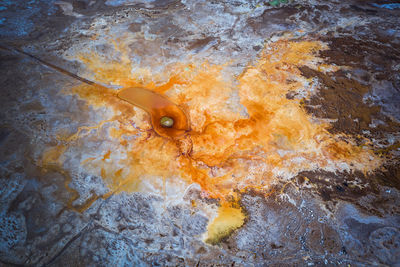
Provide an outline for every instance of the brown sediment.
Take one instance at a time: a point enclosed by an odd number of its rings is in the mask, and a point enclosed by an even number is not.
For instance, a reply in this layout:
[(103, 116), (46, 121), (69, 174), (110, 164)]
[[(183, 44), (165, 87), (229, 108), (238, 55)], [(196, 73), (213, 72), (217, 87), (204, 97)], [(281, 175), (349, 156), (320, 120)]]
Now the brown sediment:
[[(318, 78), (321, 84), (319, 93), (304, 102), (304, 108), (311, 114), (319, 118), (326, 118), (334, 120), (329, 131), (333, 133), (342, 133), (351, 134), (354, 136), (367, 136), (372, 135), (376, 138), (382, 138), (384, 133), (395, 133), (400, 131), (400, 123), (395, 121), (381, 113), (381, 107), (373, 103), (363, 100), (364, 95), (372, 90), (370, 86), (361, 84), (359, 81), (346, 77), (346, 73), (342, 71), (328, 74), (313, 70), (307, 67), (299, 68), (304, 76)], [(395, 145), (391, 145), (384, 149), (377, 149), (377, 153), (387, 153), (398, 147)], [(373, 119), (379, 119), (385, 123), (375, 126), (371, 125)]]
[[(311, 108), (306, 109), (317, 117), (338, 119), (333, 125), (331, 132), (343, 132), (358, 135), (364, 135), (363, 131), (368, 130), (374, 138), (384, 138), (384, 133), (396, 133), (400, 131), (400, 123), (383, 114), (379, 105), (370, 101), (363, 101), (363, 96), (367, 93), (371, 91), (371, 82), (384, 80), (391, 83), (395, 88), (399, 86), (396, 76), (399, 70), (393, 69), (393, 65), (400, 60), (400, 52), (397, 48), (397, 43), (392, 39), (382, 43), (353, 38), (348, 36), (344, 37), (333, 37), (328, 35), (323, 40), (329, 43), (329, 49), (320, 52), (321, 57), (328, 63), (343, 66), (348, 66), (352, 68), (345, 71), (340, 71), (327, 75), (303, 68), (304, 75), (318, 77), (321, 82), (320, 94), (314, 97), (308, 102), (320, 106), (317, 111)], [(347, 76), (357, 70), (361, 70), (365, 73), (356, 80)], [(378, 119), (385, 123), (375, 126), (370, 125), (372, 119)], [(342, 108), (333, 107), (337, 105)]]
[(213, 37), (208, 37), (201, 39), (197, 39), (189, 43), (188, 50), (200, 50), (202, 49), (211, 42), (215, 40), (219, 40), (218, 41), (220, 40)]
[(369, 130), (373, 118), (378, 116), (380, 110), (380, 106), (373, 106), (363, 102), (363, 97), (370, 89), (370, 87), (362, 84), (356, 80), (347, 78), (344, 73), (340, 71), (333, 73), (323, 73), (305, 66), (299, 68), (304, 76), (308, 78), (317, 77), (322, 85), (317, 95), (305, 101), (305, 107), (307, 111), (320, 118), (326, 118), (335, 120), (329, 130), (334, 133), (360, 134), (364, 130)]
[[(381, 185), (385, 186), (400, 189), (400, 172), (398, 167), (392, 165), (388, 165), (368, 175), (358, 171), (350, 173), (346, 172), (337, 173), (327, 172), (322, 170), (310, 171), (305, 171), (298, 174), (292, 181), (304, 191), (310, 190), (321, 198), (326, 204), (326, 209), (333, 211), (332, 207), (340, 201), (345, 201), (352, 204), (369, 213), (379, 216), (383, 216), (382, 210), (377, 209), (378, 206), (368, 204), (363, 198), (371, 199), (375, 203), (379, 201), (383, 202), (390, 201), (390, 196), (382, 196), (381, 192), (382, 188)], [(400, 211), (398, 207), (393, 207), (395, 213)], [(284, 184), (279, 188), (284, 188)], [(304, 183), (308, 186), (303, 187)], [(309, 189), (310, 185), (312, 189)]]
[[(326, 37), (326, 41), (330, 44), (329, 49), (319, 52), (325, 61), (332, 64), (352, 67), (330, 73), (324, 73), (306, 66), (299, 68), (304, 76), (310, 78), (317, 78), (321, 86), (317, 94), (304, 101), (304, 107), (306, 111), (318, 118), (325, 118), (333, 120), (329, 132), (336, 134), (345, 133), (353, 136), (358, 145), (371, 147), (376, 155), (384, 161), (383, 167), (368, 176), (351, 173), (340, 175), (349, 179), (360, 178), (362, 184), (370, 184), (362, 191), (366, 194), (376, 192), (377, 184), (396, 188), (400, 188), (399, 163), (396, 156), (399, 146), (399, 142), (390, 143), (387, 139), (388, 134), (397, 134), (400, 130), (400, 124), (389, 115), (385, 115), (380, 106), (364, 97), (372, 90), (371, 82), (383, 80), (391, 83), (395, 88), (399, 86), (396, 80), (397, 71), (391, 67), (400, 59), (400, 52), (395, 48), (396, 44), (389, 42), (384, 45), (369, 41), (359, 40), (349, 37)], [(340, 185), (338, 190), (328, 189), (327, 184), (321, 184), (321, 195), (325, 200), (349, 198), (355, 200), (360, 198), (361, 194)], [(373, 119), (382, 122), (377, 125), (373, 123)], [(328, 175), (330, 181), (334, 181), (332, 175)], [(380, 141), (373, 144), (372, 138)], [(292, 98), (292, 93), (287, 96)], [(372, 72), (373, 76), (367, 74)], [(345, 190), (341, 192), (340, 188)]]
[(392, 187), (397, 189), (400, 190), (400, 162), (398, 161), (391, 164), (386, 164), (379, 170), (375, 172), (373, 176), (376, 181), (384, 186)]
[[(390, 77), (390, 73), (392, 60), (399, 61), (400, 59), (400, 52), (397, 48), (398, 45), (394, 39), (388, 39), (389, 42), (374, 42), (370, 40), (356, 39), (350, 36), (340, 37), (333, 37), (328, 35), (322, 39), (329, 44), (329, 49), (321, 52), (321, 57), (323, 57), (327, 63), (340, 65), (344, 65), (357, 68), (373, 70), (371, 73), (377, 74), (385, 74)], [(375, 68), (380, 65), (379, 69)]]
[(368, 188), (364, 188), (362, 185), (362, 181), (366, 179), (365, 175), (361, 172), (348, 173), (344, 172), (339, 174), (319, 170), (317, 171), (307, 171), (299, 173), (296, 179), (299, 184), (303, 184), (305, 179), (309, 183), (314, 184), (317, 188), (317, 192), (321, 197), (325, 201), (334, 201), (339, 199), (346, 200), (355, 200), (361, 197), (371, 193), (377, 193), (376, 189), (371, 186)]

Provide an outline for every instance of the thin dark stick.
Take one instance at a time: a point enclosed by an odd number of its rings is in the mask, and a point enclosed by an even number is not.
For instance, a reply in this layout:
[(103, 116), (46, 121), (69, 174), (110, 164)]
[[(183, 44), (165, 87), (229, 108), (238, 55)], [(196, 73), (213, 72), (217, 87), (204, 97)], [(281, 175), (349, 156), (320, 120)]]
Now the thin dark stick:
[(90, 85), (94, 85), (103, 87), (105, 87), (101, 85), (85, 78), (81, 77), (62, 68), (47, 62), (39, 58), (20, 49), (15, 47), (6, 46), (2, 44), (0, 44), (0, 49), (18, 53), (28, 57), (36, 61), (61, 73), (69, 76), (80, 81)]

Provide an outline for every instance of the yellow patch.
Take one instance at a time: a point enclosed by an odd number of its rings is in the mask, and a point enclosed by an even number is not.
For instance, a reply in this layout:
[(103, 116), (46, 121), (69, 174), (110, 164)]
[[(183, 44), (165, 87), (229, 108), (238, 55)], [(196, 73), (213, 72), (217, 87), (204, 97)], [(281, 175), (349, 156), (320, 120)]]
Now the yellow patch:
[(222, 206), (218, 210), (218, 214), (216, 218), (208, 225), (207, 230), (207, 235), (204, 241), (211, 244), (217, 244), (223, 239), (229, 236), (233, 231), (237, 229), (243, 225), (245, 219), (245, 215), (242, 209), (243, 208), (231, 206), (230, 204), (224, 202)]

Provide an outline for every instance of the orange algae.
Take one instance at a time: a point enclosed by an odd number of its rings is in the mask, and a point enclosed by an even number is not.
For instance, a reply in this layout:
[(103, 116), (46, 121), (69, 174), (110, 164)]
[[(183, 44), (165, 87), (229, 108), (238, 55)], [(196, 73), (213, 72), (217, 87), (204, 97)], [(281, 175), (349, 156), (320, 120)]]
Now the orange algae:
[[(152, 176), (167, 177), (178, 176), (189, 183), (198, 183), (209, 197), (223, 199), (233, 194), (235, 189), (243, 190), (250, 187), (262, 190), (278, 179), (289, 179), (301, 171), (319, 168), (335, 171), (345, 164), (364, 171), (374, 170), (381, 162), (367, 149), (362, 149), (351, 144), (351, 138), (345, 136), (333, 135), (328, 132), (330, 124), (316, 121), (302, 108), (300, 100), (286, 98), (287, 93), (301, 89), (308, 80), (302, 77), (298, 67), (306, 65), (317, 70), (321, 65), (316, 53), (325, 48), (321, 42), (301, 41), (297, 42), (285, 41), (278, 42), (267, 45), (256, 64), (250, 66), (238, 77), (230, 77), (237, 82), (227, 80), (223, 73), (224, 66), (211, 65), (206, 62), (201, 64), (178, 64), (170, 67), (168, 73), (153, 75), (147, 70), (138, 70), (136, 74), (131, 74), (131, 65), (123, 46), (118, 48), (122, 55), (120, 61), (103, 62), (97, 54), (80, 55), (79, 57), (94, 74), (97, 81), (129, 87), (141, 87), (167, 96), (171, 101), (184, 108), (190, 119), (191, 132), (179, 138), (167, 139), (152, 133), (149, 116), (116, 96), (124, 89), (116, 90), (83, 84), (72, 89), (72, 93), (87, 101), (88, 105), (96, 107), (107, 106), (114, 110), (113, 118), (106, 120), (117, 122), (117, 126), (110, 130), (110, 136), (120, 141), (120, 149), (126, 153), (125, 159), (114, 159), (111, 153), (107, 162), (95, 159), (83, 162), (87, 168), (100, 175), (107, 180), (112, 191), (124, 190), (135, 191), (139, 188), (139, 179)], [(239, 97), (241, 106), (246, 110), (247, 115), (232, 107), (232, 96), (236, 93)], [(126, 141), (126, 136), (136, 136), (132, 141)]]

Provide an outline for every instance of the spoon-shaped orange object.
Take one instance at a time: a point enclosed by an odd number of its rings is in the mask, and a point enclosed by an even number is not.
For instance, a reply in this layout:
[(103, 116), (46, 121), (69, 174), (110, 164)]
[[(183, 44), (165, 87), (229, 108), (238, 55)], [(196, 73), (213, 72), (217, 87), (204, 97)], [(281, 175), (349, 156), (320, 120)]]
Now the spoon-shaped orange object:
[(186, 115), (181, 108), (165, 97), (150, 90), (138, 87), (121, 89), (118, 94), (118, 97), (144, 110), (150, 114), (151, 118), (151, 123), (155, 131), (161, 136), (169, 138), (175, 138), (180, 136), (191, 129)]

